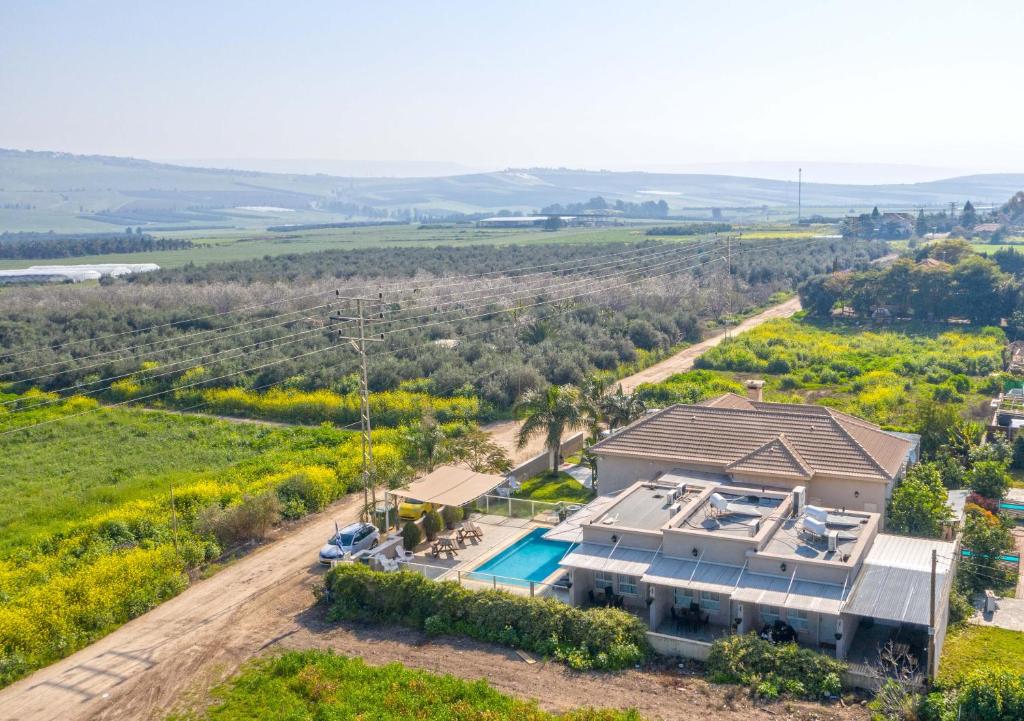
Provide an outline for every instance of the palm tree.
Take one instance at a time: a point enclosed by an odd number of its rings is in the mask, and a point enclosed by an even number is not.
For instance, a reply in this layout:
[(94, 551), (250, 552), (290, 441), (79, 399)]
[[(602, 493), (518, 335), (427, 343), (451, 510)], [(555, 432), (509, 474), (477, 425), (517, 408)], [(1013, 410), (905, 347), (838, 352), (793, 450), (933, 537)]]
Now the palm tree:
[(518, 436), (518, 448), (524, 448), (531, 438), (542, 433), (545, 438), (545, 447), (549, 455), (551, 473), (557, 473), (558, 469), (562, 434), (568, 430), (587, 429), (589, 425), (589, 416), (586, 404), (579, 390), (571, 385), (553, 385), (543, 390), (534, 390), (527, 393), (517, 409), (523, 420)]
[(436, 465), (445, 461), (447, 455), (445, 445), (446, 435), (443, 429), (431, 414), (425, 413), (416, 425), (410, 428), (406, 435), (405, 440), (409, 449), (412, 463), (417, 467), (432, 473)]
[(628, 394), (624, 392), (620, 384), (615, 393), (604, 396), (601, 405), (603, 414), (610, 431), (617, 427), (627, 425), (642, 416), (646, 411), (646, 407), (642, 399), (636, 394)]

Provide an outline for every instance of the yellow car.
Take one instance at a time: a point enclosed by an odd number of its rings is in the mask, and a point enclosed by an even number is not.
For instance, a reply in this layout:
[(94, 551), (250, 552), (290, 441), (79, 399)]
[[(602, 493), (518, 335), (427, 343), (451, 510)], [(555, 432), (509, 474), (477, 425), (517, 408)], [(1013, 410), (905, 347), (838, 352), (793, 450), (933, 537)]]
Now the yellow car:
[(433, 504), (426, 502), (417, 501), (412, 499), (408, 499), (399, 504), (399, 518), (405, 520), (417, 520), (430, 511), (434, 510)]

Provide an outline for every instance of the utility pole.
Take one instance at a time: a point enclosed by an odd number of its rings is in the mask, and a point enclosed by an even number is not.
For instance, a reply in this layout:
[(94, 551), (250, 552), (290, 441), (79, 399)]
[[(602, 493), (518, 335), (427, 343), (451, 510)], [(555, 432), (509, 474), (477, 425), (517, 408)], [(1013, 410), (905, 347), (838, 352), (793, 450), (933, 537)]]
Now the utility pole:
[(729, 320), (731, 309), (731, 292), (732, 288), (731, 277), (731, 235), (726, 235), (726, 247), (727, 251), (726, 260), (726, 281), (723, 285), (723, 289), (726, 294), (726, 298), (728, 306), (725, 322), (725, 337), (728, 341), (730, 337), (730, 331)]
[(928, 650), (927, 679), (929, 683), (934, 679), (935, 661), (936, 607), (936, 587), (937, 565), (937, 550), (933, 548), (931, 556), (930, 593), (930, 616), (928, 632)]
[[(362, 468), (364, 499), (363, 520), (371, 518), (377, 507), (375, 470), (373, 455), (371, 414), (369, 400), (367, 342), (383, 342), (385, 334), (373, 335), (368, 333), (372, 323), (372, 317), (382, 322), (384, 314), (380, 309), (383, 303), (381, 294), (375, 299), (359, 297), (346, 298), (340, 296), (340, 292), (336, 291), (339, 300), (347, 303), (349, 307), (355, 306), (355, 316), (336, 315), (330, 318), (334, 321), (355, 323), (356, 329), (355, 334), (346, 335), (344, 330), (338, 330), (338, 338), (349, 342), (360, 356), (360, 423), (362, 454)], [(377, 311), (370, 311), (376, 305)]]
[(798, 168), (798, 225), (802, 219), (802, 168)]

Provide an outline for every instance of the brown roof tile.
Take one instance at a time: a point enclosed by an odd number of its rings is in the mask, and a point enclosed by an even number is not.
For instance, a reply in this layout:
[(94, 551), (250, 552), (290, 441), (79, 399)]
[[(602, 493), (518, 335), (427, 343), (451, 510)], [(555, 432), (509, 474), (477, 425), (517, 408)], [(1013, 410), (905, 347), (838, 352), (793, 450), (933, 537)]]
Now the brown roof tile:
[(595, 452), (620, 456), (651, 457), (720, 467), (724, 470), (781, 474), (807, 478), (819, 473), (887, 481), (897, 474), (910, 448), (910, 442), (886, 433), (873, 424), (823, 406), (752, 401), (732, 393), (698, 405), (676, 405), (642, 419), (595, 445)]

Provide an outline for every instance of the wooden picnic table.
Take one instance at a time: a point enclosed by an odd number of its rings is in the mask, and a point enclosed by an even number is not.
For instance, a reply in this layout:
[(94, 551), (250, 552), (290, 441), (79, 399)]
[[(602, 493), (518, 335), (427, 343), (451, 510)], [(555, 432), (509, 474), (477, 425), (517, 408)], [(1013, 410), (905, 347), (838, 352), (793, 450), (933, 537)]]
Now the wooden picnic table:
[(438, 557), (442, 553), (448, 553), (454, 556), (458, 555), (457, 545), (455, 539), (450, 536), (439, 536), (432, 545), (431, 552), (434, 557)]

